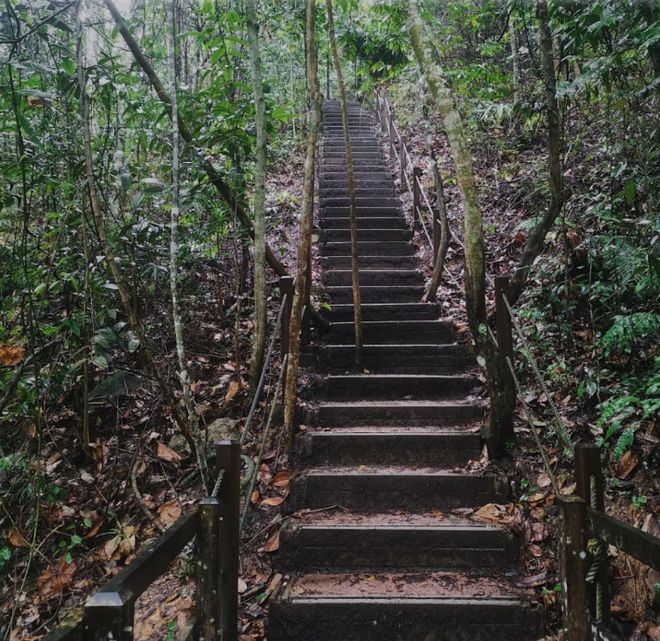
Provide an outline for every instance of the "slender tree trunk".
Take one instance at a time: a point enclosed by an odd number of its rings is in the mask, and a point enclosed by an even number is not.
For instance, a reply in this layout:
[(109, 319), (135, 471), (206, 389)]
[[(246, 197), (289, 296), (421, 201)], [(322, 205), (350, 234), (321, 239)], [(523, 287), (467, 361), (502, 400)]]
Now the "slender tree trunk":
[(546, 109), (548, 124), (548, 161), (551, 198), (550, 203), (543, 217), (528, 239), (511, 281), (510, 300), (512, 304), (517, 301), (523, 289), (534, 261), (543, 249), (545, 237), (554, 224), (564, 204), (561, 155), (562, 141), (560, 115), (556, 93), (556, 80), (553, 49), (552, 35), (550, 30), (546, 0), (538, 0), (537, 5), (537, 15), (539, 22), (539, 38), (543, 78), (546, 96)]
[(265, 103), (262, 79), (259, 40), (259, 29), (256, 13), (256, 0), (246, 0), (245, 5), (249, 58), (256, 114), (256, 140), (254, 212), (254, 280), (255, 328), (253, 343), (250, 378), (252, 386), (256, 385), (261, 370), (266, 342), (267, 324), (267, 303), (265, 258), (266, 250), (265, 227), (265, 190), (267, 149)]
[(79, 96), (83, 130), (83, 144), (89, 206), (106, 264), (118, 290), (120, 300), (130, 326), (139, 340), (142, 353), (149, 373), (156, 381), (175, 421), (190, 443), (194, 442), (189, 422), (174, 398), (161, 369), (157, 367), (140, 320), (136, 313), (127, 287), (119, 267), (120, 261), (115, 255), (114, 250), (108, 238), (105, 216), (100, 204), (101, 200), (94, 170), (91, 141), (92, 141), (89, 98), (86, 91), (87, 79), (84, 67), (83, 42), (83, 21), (79, 21), (77, 53)]
[(408, 15), (408, 25), (414, 52), (436, 106), (442, 117), (450, 145), (462, 201), (464, 214), (466, 311), (477, 354), (485, 359), (487, 376), (491, 400), (491, 419), (484, 433), (492, 456), (499, 457), (504, 453), (505, 442), (513, 440), (512, 416), (511, 407), (516, 398), (504, 384), (502, 369), (505, 365), (488, 338), (485, 296), (485, 269), (483, 225), (471, 155), (464, 132), (462, 120), (456, 107), (454, 98), (445, 81), (442, 70), (434, 60), (429, 46), (424, 37), (424, 30), (416, 0), (404, 0), (404, 6)]
[(306, 19), (307, 63), (307, 79), (311, 100), (310, 126), (307, 141), (306, 156), (304, 166), (304, 179), (297, 266), (290, 324), (286, 384), (284, 398), (284, 420), (285, 428), (291, 444), (294, 427), (300, 352), (300, 337), (305, 297), (309, 276), (307, 267), (310, 259), (312, 222), (313, 215), (316, 153), (320, 126), (322, 99), (318, 76), (318, 58), (315, 32), (316, 14), (315, 0), (307, 0)]
[(187, 363), (183, 333), (183, 326), (178, 295), (177, 277), (178, 273), (178, 237), (180, 210), (180, 134), (178, 124), (176, 33), (177, 23), (176, 0), (172, 0), (170, 10), (170, 26), (168, 30), (169, 72), (172, 118), (172, 192), (170, 234), (169, 278), (176, 349), (179, 367), (178, 375), (180, 382), (195, 454), (204, 488), (208, 493), (208, 485), (205, 446), (199, 430), (199, 423), (193, 397)]
[(520, 100), (520, 64), (519, 59), (518, 36), (516, 25), (516, 22), (513, 15), (511, 14), (509, 26), (510, 43), (512, 62), (512, 72), (513, 94), (513, 105), (516, 106)]
[[(200, 152), (195, 146), (195, 140), (184, 122), (179, 117), (179, 127), (181, 138), (196, 151), (201, 158), (203, 168), (208, 177), (228, 207), (235, 207), (238, 219), (250, 236), (254, 238), (254, 228), (249, 216), (230, 187), (218, 172), (210, 158)], [(119, 11), (111, 0), (103, 0), (112, 16), (119, 31), (135, 59), (149, 79), (159, 99), (171, 110), (171, 99), (157, 74), (128, 29)], [(272, 251), (270, 247), (266, 245), (266, 258), (269, 264), (278, 276), (287, 275), (285, 267)]]
[(450, 237), (448, 220), (442, 178), (438, 166), (437, 159), (434, 157), (433, 168), (434, 181), (438, 210), (437, 215), (440, 222), (441, 236), (438, 251), (430, 284), (428, 290), (423, 299), (426, 301), (435, 299), (444, 267), (446, 256), (449, 246)]
[(353, 161), (349, 128), (348, 105), (340, 58), (335, 35), (332, 0), (326, 0), (328, 25), (327, 23), (329, 45), (332, 52), (337, 80), (342, 117), (345, 147), (346, 151), (347, 180), (349, 199), (352, 283), (354, 311), (355, 337), (355, 363), (359, 366), (362, 362), (363, 341), (362, 336), (360, 282), (358, 261), (357, 212)]

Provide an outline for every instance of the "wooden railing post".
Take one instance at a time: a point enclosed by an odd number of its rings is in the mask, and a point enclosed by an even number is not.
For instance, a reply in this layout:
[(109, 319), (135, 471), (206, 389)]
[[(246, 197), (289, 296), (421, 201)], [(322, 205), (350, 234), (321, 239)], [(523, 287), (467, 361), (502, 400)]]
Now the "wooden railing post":
[(420, 210), (421, 200), (420, 181), (422, 174), (422, 169), (416, 166), (413, 169), (412, 179), (413, 201), (413, 227), (417, 229), (421, 228), (421, 214)]
[(84, 609), (82, 641), (106, 641), (110, 639), (117, 641), (134, 641), (134, 610), (135, 598), (123, 595), (117, 591), (104, 591), (102, 589), (87, 599)]
[(563, 608), (562, 609), (563, 623), (566, 633), (566, 641), (590, 641), (591, 637), (588, 610), (588, 600), (587, 585), (585, 581), (587, 566), (587, 543), (588, 539), (586, 505), (584, 501), (577, 497), (569, 497), (562, 498), (560, 504), (562, 509), (563, 519), (560, 566), (561, 572)]
[(391, 162), (395, 157), (395, 138), (394, 123), (390, 115), (388, 127), (389, 131), (389, 157)]
[(400, 136), (399, 141), (400, 170), (399, 180), (400, 178), (400, 187), (402, 193), (405, 189), (406, 167), (406, 150), (404, 141)]
[(500, 377), (497, 421), (499, 428), (500, 447), (505, 447), (506, 443), (514, 441), (513, 417), (516, 404), (516, 391), (512, 373), (508, 364), (508, 360), (514, 365), (514, 357), (511, 314), (504, 298), (508, 301), (509, 291), (509, 276), (496, 276), (494, 281), (496, 312), (495, 316), (498, 353), (498, 368)]
[(214, 497), (206, 497), (199, 502), (199, 531), (197, 537), (197, 566), (196, 611), (196, 639), (200, 641), (219, 641), (221, 616), (219, 587), (218, 583), (219, 569), (218, 557), (220, 548), (219, 534), (220, 522), (220, 501)]
[(436, 263), (439, 251), (441, 239), (441, 228), (440, 221), (438, 216), (435, 212), (431, 212), (432, 214), (432, 229), (433, 251), (433, 256), (432, 267), (434, 268)]
[(290, 276), (284, 276), (279, 278), (280, 300), (282, 301), (286, 298), (284, 302), (285, 307), (281, 318), (280, 337), (280, 350), (282, 360), (289, 350), (289, 329), (292, 306), (292, 301), (294, 293), (294, 278)]
[(220, 486), (219, 497), (220, 507), (219, 544), (219, 571), (218, 575), (220, 599), (220, 625), (222, 641), (237, 641), (238, 631), (238, 590), (240, 499), (240, 480), (241, 452), (240, 443), (236, 440), (223, 440), (216, 443), (216, 471), (224, 470), (225, 476)]
[(306, 269), (306, 277), (304, 297), (304, 308), (301, 329), (301, 345), (307, 345), (310, 343), (311, 331), (311, 316), (310, 312), (311, 300), (312, 263), (311, 245), (308, 249), (308, 253)]
[[(575, 459), (576, 493), (592, 509), (604, 512), (604, 482), (600, 456), (600, 448), (593, 444), (579, 443), (575, 447)], [(609, 570), (607, 558), (607, 545), (600, 540), (600, 564), (594, 581), (587, 584), (589, 610), (593, 620), (608, 624), (611, 618), (610, 609)]]

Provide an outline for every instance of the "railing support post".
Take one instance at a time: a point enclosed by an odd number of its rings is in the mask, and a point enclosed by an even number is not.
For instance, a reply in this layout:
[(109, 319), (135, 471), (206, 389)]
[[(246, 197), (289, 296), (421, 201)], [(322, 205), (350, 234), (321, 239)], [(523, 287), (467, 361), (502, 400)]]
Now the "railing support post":
[(219, 498), (220, 504), (219, 549), (219, 571), (218, 576), (220, 600), (220, 621), (221, 637), (223, 641), (237, 641), (238, 631), (238, 592), (240, 497), (240, 480), (241, 452), (240, 443), (236, 440), (221, 440), (216, 445), (216, 471), (225, 469), (225, 476), (220, 486)]
[(563, 519), (560, 562), (561, 568), (562, 592), (563, 605), (562, 612), (567, 641), (590, 641), (591, 637), (588, 610), (588, 602), (587, 585), (585, 581), (587, 566), (587, 543), (588, 539), (586, 505), (579, 497), (566, 497), (561, 500)]
[(105, 641), (111, 638), (115, 641), (134, 641), (134, 598), (129, 598), (117, 591), (107, 592), (101, 590), (87, 599), (84, 609), (82, 641)]
[(413, 226), (416, 230), (421, 228), (421, 211), (420, 213), (421, 197), (420, 182), (422, 174), (422, 169), (416, 166), (413, 169), (412, 179), (413, 201)]
[(219, 569), (218, 556), (220, 548), (219, 534), (220, 522), (220, 501), (214, 497), (206, 497), (199, 502), (199, 529), (197, 539), (197, 567), (198, 578), (196, 596), (196, 607), (197, 611), (196, 622), (196, 638), (200, 641), (219, 641), (221, 616), (219, 587), (218, 583)]
[(394, 123), (390, 115), (388, 126), (389, 140), (389, 157), (391, 162), (395, 157), (395, 140)]
[[(579, 443), (575, 447), (575, 459), (576, 493), (592, 509), (604, 512), (604, 482), (600, 456), (600, 448), (593, 444)], [(611, 619), (610, 609), (609, 570), (607, 556), (607, 545), (601, 540), (600, 565), (593, 582), (587, 583), (588, 604), (592, 619), (608, 625)]]
[(406, 150), (404, 141), (400, 136), (399, 141), (399, 146), (400, 168), (400, 174), (399, 178), (400, 182), (400, 189), (403, 193), (405, 189), (406, 167)]
[(433, 251), (433, 257), (432, 266), (434, 269), (436, 263), (439, 251), (441, 239), (441, 227), (438, 215), (432, 211), (432, 229)]
[(511, 314), (504, 299), (508, 300), (509, 292), (509, 276), (496, 276), (495, 281), (496, 329), (498, 352), (498, 362), (497, 367), (500, 379), (499, 384), (499, 399), (497, 399), (497, 421), (500, 441), (496, 448), (503, 449), (506, 443), (514, 441), (513, 418), (516, 402), (516, 391), (512, 374), (507, 361), (514, 363), (514, 357)]
[(311, 300), (312, 261), (311, 251), (311, 242), (308, 248), (308, 252), (306, 270), (306, 277), (304, 297), (304, 305), (301, 329), (301, 345), (307, 345), (310, 343), (311, 325), (311, 316), (310, 312)]
[[(280, 334), (280, 355), (283, 362), (286, 355), (288, 354), (290, 345), (290, 321), (292, 310), (292, 305), (294, 293), (294, 278), (290, 276), (282, 276), (279, 281), (280, 293), (280, 300), (283, 301), (284, 309), (281, 319)], [(284, 386), (286, 384), (286, 372), (283, 379)], [(286, 300), (283, 299), (286, 295)]]

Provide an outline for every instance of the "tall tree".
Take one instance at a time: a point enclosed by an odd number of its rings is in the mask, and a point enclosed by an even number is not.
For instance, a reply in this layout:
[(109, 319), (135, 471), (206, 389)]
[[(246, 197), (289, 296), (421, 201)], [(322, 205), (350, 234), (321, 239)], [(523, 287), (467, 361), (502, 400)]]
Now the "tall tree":
[(355, 363), (359, 366), (362, 362), (363, 341), (362, 334), (360, 281), (358, 261), (357, 216), (356, 194), (354, 180), (354, 171), (349, 127), (348, 110), (348, 105), (339, 52), (336, 40), (334, 22), (332, 0), (326, 0), (327, 14), (327, 25), (329, 44), (332, 53), (338, 86), (340, 107), (341, 108), (344, 140), (345, 145), (349, 202), (351, 252), (352, 288), (354, 311), (355, 339)]
[(308, 0), (306, 6), (307, 80), (311, 101), (310, 125), (308, 134), (304, 170), (303, 193), (295, 287), (290, 321), (288, 367), (284, 400), (284, 421), (288, 434), (292, 436), (294, 426), (300, 351), (300, 336), (305, 296), (309, 276), (307, 266), (310, 258), (312, 221), (313, 214), (316, 154), (321, 118), (322, 97), (318, 76), (318, 55), (315, 30), (316, 18), (315, 0)]
[(548, 125), (548, 163), (551, 198), (546, 212), (528, 239), (511, 281), (510, 302), (516, 302), (522, 292), (532, 265), (543, 249), (545, 238), (555, 222), (564, 204), (561, 151), (562, 147), (561, 121), (556, 92), (556, 75), (553, 51), (553, 42), (548, 15), (547, 0), (537, 0), (537, 16), (539, 23), (539, 40), (543, 81), (545, 88), (547, 121)]
[(176, 0), (171, 0), (169, 12), (168, 47), (168, 66), (172, 115), (171, 123), (172, 131), (172, 197), (171, 201), (169, 275), (172, 312), (176, 349), (179, 368), (178, 374), (181, 386), (193, 443), (192, 443), (204, 487), (208, 491), (208, 485), (205, 446), (199, 430), (199, 422), (191, 387), (183, 335), (183, 325), (179, 300), (177, 279), (178, 269), (180, 198), (180, 137), (178, 113), (177, 80), (176, 70), (177, 66), (176, 28), (177, 30)]
[(256, 117), (254, 212), (253, 222), (254, 228), (254, 289), (255, 325), (250, 380), (256, 385), (262, 365), (266, 341), (267, 325), (266, 260), (265, 218), (265, 190), (267, 151), (265, 101), (263, 88), (259, 39), (259, 28), (256, 12), (256, 0), (246, 0), (245, 6), (250, 66)]
[(416, 0), (404, 0), (404, 6), (408, 15), (408, 27), (414, 52), (429, 89), (430, 93), (441, 116), (450, 145), (463, 207), (465, 250), (465, 285), (466, 307), (469, 324), (477, 352), (485, 361), (491, 401), (491, 417), (485, 433), (491, 454), (497, 457), (504, 453), (504, 444), (513, 439), (512, 410), (515, 403), (515, 396), (511, 391), (511, 387), (504, 384), (506, 380), (506, 363), (499, 357), (488, 336), (485, 294), (485, 268), (483, 224), (471, 153), (468, 147), (461, 116), (458, 112), (452, 92), (446, 82), (441, 68), (434, 58), (431, 50), (425, 38), (423, 25)]

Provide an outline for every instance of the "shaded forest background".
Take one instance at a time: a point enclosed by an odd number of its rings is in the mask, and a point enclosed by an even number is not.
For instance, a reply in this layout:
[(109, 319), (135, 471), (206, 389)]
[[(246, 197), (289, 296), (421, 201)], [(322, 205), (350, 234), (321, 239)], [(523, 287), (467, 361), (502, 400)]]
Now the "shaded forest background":
[[(242, 2), (176, 1), (173, 29), (169, 3), (139, 0), (121, 8), (128, 30), (152, 71), (151, 78), (102, 2), (8, 1), (0, 9), (0, 423), (0, 636), (16, 641), (37, 637), (134, 556), (141, 545), (172, 523), (202, 493), (207, 441), (240, 432), (254, 383), (255, 289), (250, 223), (255, 205), (256, 114)], [(658, 536), (660, 368), (658, 154), (660, 147), (660, 11), (654, 1), (594, 0), (582, 3), (549, 3), (560, 121), (564, 202), (516, 308), (552, 398), (528, 378), (525, 395), (568, 492), (570, 463), (553, 422), (552, 405), (557, 406), (573, 440), (591, 438), (604, 447), (610, 505), (615, 514)], [(526, 2), (421, 2), (427, 32), (464, 118), (479, 185), (490, 275), (511, 273), (550, 199), (544, 86), (535, 6)], [(278, 297), (275, 262), (295, 273), (308, 102), (305, 68), (304, 2), (260, 2), (257, 14), (264, 86), (267, 162), (265, 234), (273, 256), (256, 298), (269, 308), (270, 326)], [(336, 25), (347, 84), (357, 99), (370, 98), (375, 87), (388, 91), (397, 121), (433, 191), (432, 152), (439, 158), (452, 233), (461, 237), (462, 211), (446, 139), (414, 60), (401, 3), (337, 1)], [(511, 469), (517, 481), (514, 505), (533, 527), (527, 534), (526, 561), (541, 600), (556, 609), (557, 581), (552, 525), (556, 509), (522, 420)], [(259, 475), (246, 551), (245, 590), (268, 584), (277, 510), (285, 491), (286, 450), (275, 433)], [(660, 637), (652, 619), (660, 603), (660, 576), (621, 557), (615, 608), (624, 630), (640, 639)], [(319, 58), (324, 92), (337, 93), (320, 3)], [(465, 318), (462, 292), (445, 278), (437, 296), (449, 315)], [(460, 283), (464, 274), (461, 246), (451, 243), (445, 267)], [(258, 638), (263, 612), (253, 611), (245, 632)], [(173, 181), (173, 147), (181, 135), (180, 163)], [(255, 454), (260, 425), (254, 426), (245, 451)], [(179, 588), (190, 573), (180, 568), (169, 579)], [(313, 301), (324, 306), (314, 268)], [(174, 333), (177, 322), (183, 330), (183, 359)], [(179, 132), (173, 131), (172, 108), (179, 112)], [(172, 254), (172, 229), (178, 229), (177, 251)], [(270, 376), (265, 390), (272, 395), (276, 377)]]

